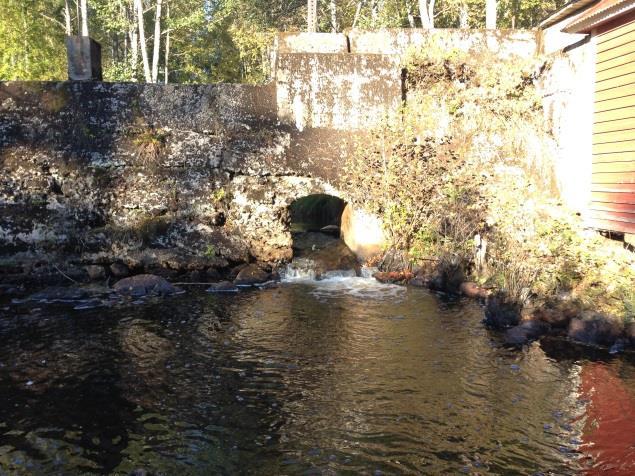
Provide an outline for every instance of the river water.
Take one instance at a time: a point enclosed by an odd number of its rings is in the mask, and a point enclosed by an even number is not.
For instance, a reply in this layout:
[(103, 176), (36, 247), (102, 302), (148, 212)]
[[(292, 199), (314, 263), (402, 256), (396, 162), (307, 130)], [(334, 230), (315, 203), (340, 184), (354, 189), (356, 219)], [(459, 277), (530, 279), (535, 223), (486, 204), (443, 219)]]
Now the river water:
[(0, 474), (126, 474), (142, 469), (151, 474), (201, 475), (216, 474), (582, 474), (635, 474), (635, 366), (629, 357), (577, 349), (560, 341), (547, 341), (518, 350), (504, 348), (499, 335), (483, 328), (481, 307), (470, 301), (447, 301), (424, 290), (384, 285), (362, 278), (336, 278), (319, 282), (295, 281), (270, 289), (218, 296), (190, 290), (185, 295), (104, 309), (72, 310), (72, 305), (5, 305), (0, 312)]

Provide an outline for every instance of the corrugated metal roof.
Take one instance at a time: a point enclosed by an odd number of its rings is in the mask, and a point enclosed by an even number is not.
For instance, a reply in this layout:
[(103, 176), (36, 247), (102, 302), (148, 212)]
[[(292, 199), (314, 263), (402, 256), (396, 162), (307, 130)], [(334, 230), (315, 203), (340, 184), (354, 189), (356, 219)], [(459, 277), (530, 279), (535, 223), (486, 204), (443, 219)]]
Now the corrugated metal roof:
[(574, 19), (562, 31), (569, 33), (587, 33), (600, 24), (612, 19), (619, 15), (623, 14), (635, 9), (635, 0), (602, 0), (590, 8)]
[(598, 3), (598, 0), (572, 0), (561, 8), (552, 13), (539, 24), (539, 28), (545, 29), (557, 23), (562, 20), (571, 16), (594, 4)]

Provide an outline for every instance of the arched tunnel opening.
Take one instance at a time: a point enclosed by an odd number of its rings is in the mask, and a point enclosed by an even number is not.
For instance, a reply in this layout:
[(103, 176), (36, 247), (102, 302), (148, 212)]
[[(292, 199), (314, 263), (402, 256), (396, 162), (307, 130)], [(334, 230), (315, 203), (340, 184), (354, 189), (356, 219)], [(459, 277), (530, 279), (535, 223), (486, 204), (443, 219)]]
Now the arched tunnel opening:
[(338, 271), (346, 271), (355, 273), (359, 271), (359, 264), (355, 255), (347, 246), (341, 237), (342, 216), (346, 207), (346, 202), (338, 197), (325, 194), (314, 194), (297, 199), (289, 206), (290, 226), (293, 242), (293, 264), (298, 271), (319, 278)]
[(340, 235), (336, 232), (335, 227), (340, 228), (342, 214), (347, 203), (339, 198), (334, 196), (323, 194), (314, 194), (297, 199), (289, 206), (291, 223), (291, 229), (292, 233), (316, 232), (330, 233), (332, 235)]

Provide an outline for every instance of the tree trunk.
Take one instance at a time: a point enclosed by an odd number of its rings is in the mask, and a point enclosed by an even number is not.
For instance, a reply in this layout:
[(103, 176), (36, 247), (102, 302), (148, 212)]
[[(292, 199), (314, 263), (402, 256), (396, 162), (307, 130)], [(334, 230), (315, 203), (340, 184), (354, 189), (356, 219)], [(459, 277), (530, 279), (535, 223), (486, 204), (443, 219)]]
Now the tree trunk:
[(307, 32), (317, 32), (317, 0), (307, 0)]
[(432, 26), (429, 16), (428, 4), (427, 0), (418, 0), (419, 10), (420, 15), (421, 19), (422, 28), (428, 29), (433, 27)]
[(166, 5), (166, 13), (167, 27), (165, 47), (164, 66), (164, 83), (168, 85), (169, 79), (169, 64), (170, 42), (170, 26), (169, 22), (170, 16), (170, 5), (168, 2)]
[(65, 0), (64, 8), (65, 26), (65, 32), (67, 36), (71, 36), (72, 35), (72, 31), (71, 16), (69, 2), (68, 0)]
[(144, 25), (143, 8), (142, 0), (134, 0), (136, 8), (137, 14), (137, 23), (139, 35), (139, 39), (144, 72), (145, 81), (149, 83), (152, 82), (152, 78), (150, 68), (148, 57), (147, 48)]
[(331, 20), (332, 30), (333, 33), (338, 33), (337, 14), (336, 1), (334, 0), (330, 0), (329, 4)]
[(416, 26), (415, 19), (412, 13), (412, 11), (410, 3), (408, 3), (406, 4), (407, 10), (407, 17), (410, 28), (415, 28)]
[(496, 19), (497, 11), (497, 4), (496, 0), (486, 0), (486, 29), (496, 29), (497, 17)]
[(360, 0), (357, 5), (355, 14), (352, 25), (353, 30), (356, 26), (358, 22), (361, 12), (362, 7), (364, 3), (364, 0)]
[(81, 14), (81, 22), (82, 26), (81, 33), (82, 36), (89, 36), (88, 21), (88, 15), (87, 0), (81, 0), (80, 4)]
[(162, 0), (157, 0), (156, 5), (155, 19), (154, 36), (153, 60), (152, 65), (152, 82), (157, 84), (158, 80), (158, 68), (160, 48), (161, 32), (161, 18)]
[(378, 21), (379, 13), (379, 9), (378, 0), (372, 0), (371, 7), (371, 24), (373, 28), (375, 28)]
[(459, 17), (459, 27), (463, 29), (467, 29), (469, 26), (469, 13), (468, 6), (467, 2), (463, 2), (460, 4)]

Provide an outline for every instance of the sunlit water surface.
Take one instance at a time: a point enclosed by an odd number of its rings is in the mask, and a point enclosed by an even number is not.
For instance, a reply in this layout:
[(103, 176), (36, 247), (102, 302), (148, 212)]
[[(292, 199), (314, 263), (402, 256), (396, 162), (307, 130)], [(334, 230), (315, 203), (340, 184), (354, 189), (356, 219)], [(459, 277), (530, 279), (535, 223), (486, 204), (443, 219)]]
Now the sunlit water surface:
[(315, 283), (300, 280), (271, 289), (218, 296), (190, 290), (187, 295), (106, 309), (73, 311), (71, 306), (5, 305), (0, 313), (0, 474), (127, 474), (139, 467), (155, 474), (502, 474), (600, 474), (609, 468), (616, 474), (635, 474), (635, 367), (627, 358), (577, 351), (562, 354), (563, 342), (536, 344), (522, 350), (505, 349), (499, 335), (484, 329), (479, 305), (465, 301), (447, 302), (423, 290), (381, 285), (363, 278), (338, 278)]

